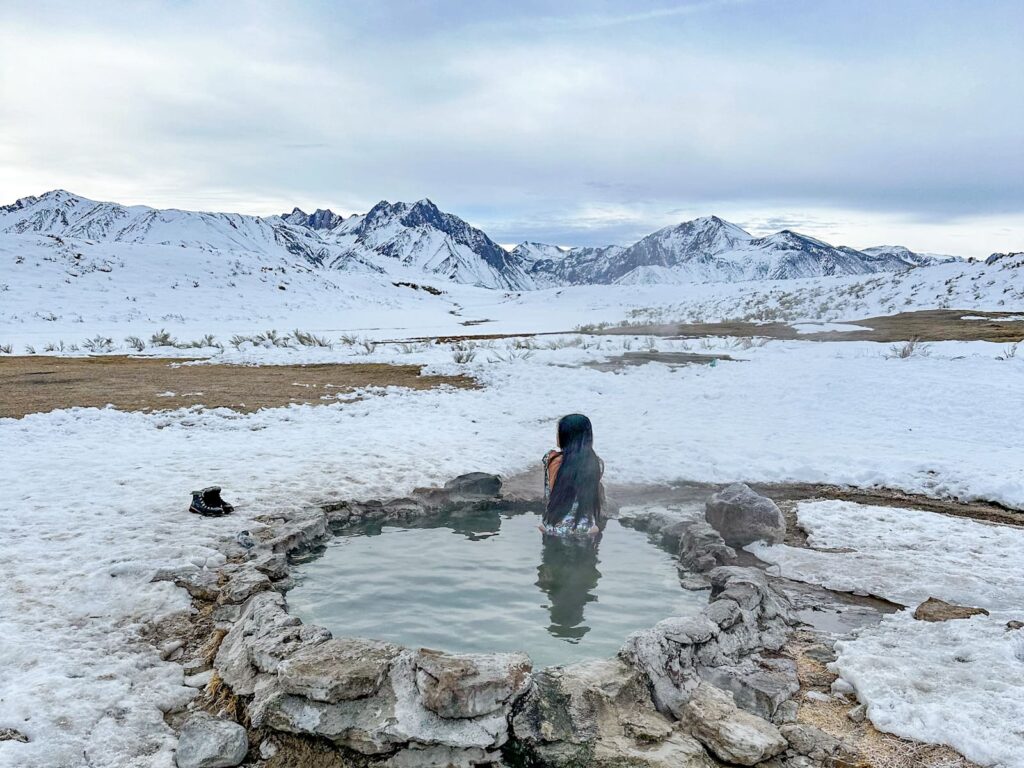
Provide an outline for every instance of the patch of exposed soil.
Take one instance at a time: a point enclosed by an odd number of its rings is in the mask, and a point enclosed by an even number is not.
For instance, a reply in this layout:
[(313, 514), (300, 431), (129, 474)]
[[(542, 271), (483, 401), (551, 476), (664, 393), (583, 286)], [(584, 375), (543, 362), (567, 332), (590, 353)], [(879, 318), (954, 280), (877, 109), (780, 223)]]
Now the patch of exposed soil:
[[(789, 323), (775, 322), (760, 324), (743, 321), (729, 321), (709, 323), (674, 323), (612, 327), (592, 332), (599, 335), (651, 335), (677, 338), (724, 337), (759, 337), (773, 339), (813, 341), (861, 341), (894, 342), (915, 339), (925, 342), (952, 340), (978, 340), (1007, 343), (1013, 343), (1024, 340), (1024, 320), (1007, 321), (1000, 318), (1019, 317), (1020, 313), (967, 310), (922, 310), (891, 315), (843, 321), (858, 326), (866, 326), (868, 330), (799, 333)], [(986, 320), (963, 320), (964, 316), (982, 317)]]
[(36, 356), (0, 357), (0, 417), (20, 418), (29, 414), (71, 407), (103, 407), (109, 404), (124, 411), (153, 411), (200, 405), (209, 408), (225, 407), (245, 413), (296, 403), (324, 404), (333, 400), (336, 395), (367, 387), (398, 386), (421, 390), (445, 385), (462, 388), (477, 387), (474, 379), (463, 376), (422, 376), (422, 365), (340, 364), (249, 366), (216, 364), (182, 365), (183, 359), (112, 356), (68, 358)]

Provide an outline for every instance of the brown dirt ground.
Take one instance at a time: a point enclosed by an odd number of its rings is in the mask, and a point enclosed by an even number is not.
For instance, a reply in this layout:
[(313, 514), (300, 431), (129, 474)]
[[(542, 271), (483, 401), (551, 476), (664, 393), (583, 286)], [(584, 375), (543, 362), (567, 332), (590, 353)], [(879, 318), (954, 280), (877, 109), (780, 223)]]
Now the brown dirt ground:
[(975, 764), (948, 747), (912, 742), (878, 730), (866, 719), (859, 723), (853, 721), (846, 715), (857, 704), (854, 700), (830, 698), (826, 701), (817, 701), (805, 695), (812, 690), (829, 695), (831, 683), (837, 678), (822, 662), (806, 654), (807, 649), (818, 644), (819, 638), (815, 633), (797, 630), (784, 648), (784, 654), (796, 660), (798, 677), (800, 684), (798, 722), (813, 725), (845, 742), (856, 750), (861, 758), (860, 766), (867, 768), (979, 768)]
[[(103, 407), (109, 404), (124, 411), (162, 410), (198, 405), (209, 408), (226, 407), (244, 413), (296, 403), (323, 404), (323, 398), (365, 387), (399, 386), (422, 390), (446, 385), (462, 388), (476, 387), (475, 380), (464, 376), (423, 376), (421, 365), (335, 364), (266, 366), (210, 365), (179, 365), (187, 360), (117, 356), (65, 358), (37, 356), (0, 357), (0, 417), (20, 418), (28, 414), (70, 407)], [(157, 396), (170, 391), (174, 396)]]
[[(1007, 343), (1014, 343), (1024, 340), (1024, 321), (996, 322), (998, 318), (1020, 316), (1019, 312), (990, 312), (971, 310), (923, 310), (892, 315), (844, 321), (854, 325), (869, 327), (865, 331), (831, 332), (800, 334), (787, 323), (779, 322), (760, 324), (742, 321), (729, 321), (713, 323), (634, 325), (608, 328), (593, 332), (599, 335), (650, 335), (683, 338), (695, 338), (708, 336), (761, 337), (774, 339), (814, 341), (863, 341), (892, 342), (916, 339), (926, 342), (949, 340), (979, 340)], [(964, 315), (991, 318), (987, 320), (962, 320)]]

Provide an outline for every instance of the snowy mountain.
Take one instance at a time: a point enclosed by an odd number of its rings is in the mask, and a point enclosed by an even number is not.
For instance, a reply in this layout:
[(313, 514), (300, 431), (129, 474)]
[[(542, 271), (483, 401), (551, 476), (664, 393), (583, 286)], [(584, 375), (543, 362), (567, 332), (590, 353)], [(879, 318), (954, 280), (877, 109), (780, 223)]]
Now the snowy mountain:
[(947, 255), (914, 252), (904, 246), (894, 245), (882, 245), (861, 249), (861, 253), (884, 261), (890, 258), (895, 258), (907, 265), (914, 266), (928, 266), (936, 264), (958, 261), (958, 257)]
[[(917, 254), (899, 246), (879, 247), (868, 253), (845, 247), (834, 247), (822, 241), (788, 230), (757, 239), (738, 226), (712, 215), (664, 228), (647, 236), (628, 248), (571, 249), (557, 262), (536, 261), (529, 271), (537, 283), (544, 282), (543, 272), (558, 284), (584, 284), (597, 283), (648, 284), (790, 279), (823, 276), (851, 275), (905, 270), (910, 267), (932, 264), (952, 258)], [(550, 246), (529, 242), (512, 253), (541, 254)]]
[(270, 217), (157, 209), (93, 201), (59, 189), (37, 197), (26, 197), (0, 208), (0, 233), (49, 235), (86, 241), (142, 245), (177, 246), (233, 255), (251, 253), (288, 259), (299, 256), (313, 265), (348, 271), (386, 273), (408, 278), (430, 276), (486, 287), (521, 290), (535, 287), (516, 260), (483, 233), (452, 214), (443, 213), (428, 199), (413, 204), (380, 202), (365, 215), (345, 218), (324, 209), (310, 215), (296, 208), (291, 214)]
[(328, 230), (336, 227), (343, 222), (344, 217), (328, 209), (318, 209), (312, 214), (307, 214), (296, 206), (290, 214), (283, 214), (279, 217), (287, 223), (304, 226), (316, 230)]
[(533, 282), (526, 274), (520, 261), (488, 237), (484, 232), (471, 226), (455, 215), (441, 211), (428, 198), (412, 203), (381, 201), (363, 216), (353, 216), (323, 236), (344, 249), (339, 261), (351, 258), (375, 262), (387, 271), (394, 265), (437, 276), (456, 282), (480, 285), (485, 287), (518, 290), (534, 288)]
[(442, 211), (427, 198), (414, 203), (381, 201), (367, 213), (346, 218), (326, 208), (309, 214), (296, 207), (291, 213), (270, 217), (151, 208), (93, 201), (59, 189), (37, 197), (26, 197), (0, 208), (0, 234), (52, 236), (91, 245), (118, 243), (136, 246), (172, 246), (222, 255), (226, 261), (257, 254), (262, 262), (278, 260), (289, 265), (297, 258), (313, 267), (334, 271), (377, 274), (407, 281), (428, 278), (512, 291), (571, 285), (604, 284), (671, 284), (788, 279), (890, 272), (939, 263), (954, 258), (915, 253), (901, 246), (880, 246), (860, 251), (827, 243), (789, 230), (758, 238), (734, 224), (711, 215), (658, 230), (630, 246), (564, 247), (527, 241), (509, 251), (459, 217)]
[(626, 249), (621, 246), (585, 247), (566, 248), (535, 242), (523, 242), (511, 251), (512, 256), (520, 261), (535, 286), (539, 288), (566, 285), (588, 284), (602, 282), (593, 278), (607, 271), (611, 263)]

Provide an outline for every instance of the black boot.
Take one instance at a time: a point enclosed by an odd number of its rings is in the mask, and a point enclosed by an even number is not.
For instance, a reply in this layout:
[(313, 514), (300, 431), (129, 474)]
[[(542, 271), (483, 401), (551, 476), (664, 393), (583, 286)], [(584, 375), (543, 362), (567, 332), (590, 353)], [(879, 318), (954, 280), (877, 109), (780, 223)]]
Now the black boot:
[(192, 492), (192, 500), (189, 508), (190, 512), (204, 516), (217, 517), (233, 512), (233, 507), (224, 503), (220, 496), (220, 487), (209, 487), (202, 490)]
[(221, 490), (220, 486), (213, 486), (203, 490), (203, 501), (210, 506), (220, 507), (223, 510), (223, 514), (229, 514), (233, 512), (234, 506), (223, 500), (220, 494)]

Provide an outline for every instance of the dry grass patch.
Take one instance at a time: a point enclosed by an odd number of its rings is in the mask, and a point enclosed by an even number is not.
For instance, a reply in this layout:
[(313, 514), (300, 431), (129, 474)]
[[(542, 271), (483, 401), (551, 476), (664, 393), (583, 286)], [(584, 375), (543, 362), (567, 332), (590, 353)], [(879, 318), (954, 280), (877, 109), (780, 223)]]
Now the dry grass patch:
[(445, 385), (473, 389), (475, 381), (467, 376), (424, 376), (419, 365), (343, 364), (248, 366), (216, 364), (181, 365), (182, 359), (113, 356), (74, 358), (23, 356), (0, 359), (0, 417), (21, 418), (25, 415), (72, 407), (104, 407), (108, 404), (125, 411), (153, 411), (200, 405), (209, 408), (225, 407), (244, 413), (296, 403), (323, 404), (335, 395), (367, 387), (399, 386), (422, 390)]
[[(1024, 340), (1024, 321), (1006, 321), (1001, 318), (1020, 316), (1019, 312), (988, 312), (972, 310), (923, 310), (869, 318), (846, 320), (842, 322), (869, 328), (865, 330), (836, 332), (798, 333), (789, 323), (773, 322), (761, 324), (739, 320), (707, 323), (676, 323), (611, 327), (590, 331), (599, 334), (628, 335), (647, 335), (683, 338), (718, 336), (814, 341), (863, 341), (896, 342), (914, 339), (918, 342), (929, 342), (949, 340), (979, 340), (1011, 344)], [(985, 320), (963, 320), (963, 316), (983, 317)]]

